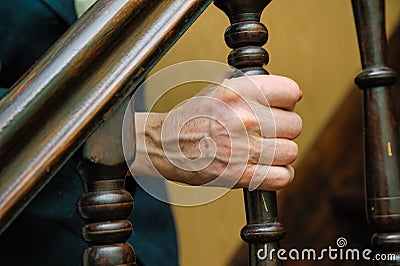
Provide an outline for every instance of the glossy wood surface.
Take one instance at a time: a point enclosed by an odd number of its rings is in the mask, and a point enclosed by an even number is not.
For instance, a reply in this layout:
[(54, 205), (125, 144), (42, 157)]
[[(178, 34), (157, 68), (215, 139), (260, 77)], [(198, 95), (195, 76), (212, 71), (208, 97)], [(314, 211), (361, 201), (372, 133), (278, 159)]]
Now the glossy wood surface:
[(139, 84), (154, 65), (203, 11), (211, 1), (203, 0), (168, 0), (159, 2), (151, 1), (112, 1), (100, 0), (82, 17), (13, 87), (10, 92), (0, 101), (0, 177), (0, 232), (4, 231), (7, 226), (49, 180), (102, 121), (107, 118), (112, 110)]
[[(225, 32), (225, 40), (228, 46), (233, 49), (229, 55), (228, 60), (229, 64), (239, 70), (234, 72), (232, 78), (244, 75), (262, 75), (269, 73), (262, 67), (268, 64), (269, 58), (267, 51), (260, 47), (268, 41), (268, 30), (260, 21), (260, 17), (263, 10), (271, 1), (267, 0), (258, 1), (256, 0), (214, 0), (215, 5), (224, 11), (230, 19), (231, 25)], [(268, 254), (271, 249), (279, 250), (279, 240), (283, 238), (286, 232), (283, 226), (278, 220), (276, 191), (250, 191), (245, 188), (244, 195), (247, 223), (241, 231), (241, 238), (249, 244), (249, 265), (281, 265), (276, 256), (271, 257), (269, 256), (263, 260), (258, 258), (259, 250), (265, 250)]]
[[(385, 252), (399, 249), (398, 222), (398, 201), (399, 181), (396, 166), (391, 170), (398, 161), (396, 151), (398, 151), (396, 121), (392, 114), (391, 99), (386, 88), (394, 82), (393, 74), (386, 66), (385, 57), (385, 42), (382, 38), (384, 31), (384, 27), (372, 28), (377, 35), (362, 32), (369, 27), (361, 26), (367, 21), (382, 23), (382, 6), (374, 6), (383, 2), (369, 1), (368, 5), (362, 6), (362, 1), (352, 1), (357, 13), (356, 20), (360, 35), (360, 46), (362, 55), (364, 71), (357, 80), (358, 85), (367, 91), (365, 96), (366, 108), (366, 127), (367, 133), (374, 137), (367, 137), (366, 143), (367, 147), (367, 162), (371, 161), (371, 165), (367, 164), (367, 174), (368, 210), (370, 218), (378, 233), (374, 238), (374, 242), (380, 250)], [(74, 86), (81, 80), (85, 81), (91, 73), (103, 74), (102, 70), (94, 69), (91, 63), (96, 62), (96, 69), (108, 60), (102, 58), (103, 51), (106, 55), (108, 51), (102, 50), (97, 52), (98, 57), (87, 59), (89, 63), (80, 67), (89, 69), (82, 77), (70, 76), (67, 81), (60, 82), (64, 86), (53, 95), (44, 93), (47, 89), (58, 83), (56, 79), (62, 77), (56, 71), (57, 77), (41, 84), (45, 84), (43, 88), (37, 87), (39, 91), (32, 91), (31, 101), (21, 102), (21, 106), (25, 105), (27, 110), (20, 108), (11, 108), (14, 100), (23, 99), (17, 96), (27, 92), (23, 87), (28, 85), (21, 86), (13, 96), (8, 95), (0, 104), (1, 110), (7, 110), (8, 114), (0, 128), (2, 145), (0, 153), (1, 161), (1, 174), (5, 173), (6, 180), (11, 172), (8, 162), (13, 162), (18, 150), (27, 143), (33, 147), (35, 142), (26, 140), (30, 134), (35, 138), (35, 141), (40, 140), (50, 133), (57, 134), (56, 132), (42, 131), (41, 135), (36, 134), (36, 120), (30, 121), (30, 113), (34, 117), (58, 110), (61, 99), (67, 95), (67, 90), (79, 90)], [(23, 169), (29, 171), (41, 171), (43, 177), (40, 181), (38, 177), (33, 177), (37, 180), (26, 179), (21, 183), (13, 183), (13, 190), (20, 191), (17, 193), (25, 193), (23, 198), (20, 194), (14, 194), (24, 205), (34, 193), (23, 190), (38, 190), (50, 177), (62, 163), (58, 161), (49, 168), (43, 169), (43, 164), (36, 168), (36, 162), (27, 166), (32, 168)], [(251, 63), (250, 67), (238, 59), (244, 55), (249, 57), (248, 50), (237, 49), (235, 53), (231, 54), (229, 61), (243, 68), (251, 73), (254, 65), (258, 72), (260, 63), (267, 59), (266, 54), (258, 49), (252, 50), (256, 56), (250, 59)], [(113, 90), (112, 103), (100, 111), (95, 111), (99, 117), (93, 119), (99, 121), (108, 116), (109, 111), (103, 111), (112, 109), (111, 105), (121, 100), (120, 95)], [(56, 156), (68, 157), (78, 145), (74, 142), (82, 143), (89, 133), (82, 133), (79, 137), (69, 141), (72, 148)], [(0, 200), (6, 199), (10, 202), (13, 197), (4, 198), (3, 195), (11, 195), (12, 191), (4, 191), (4, 183), (0, 183)], [(41, 101), (53, 103), (52, 107), (46, 109), (38, 107)], [(123, 40), (118, 40), (115, 44), (109, 44), (112, 48), (121, 47)], [(118, 27), (100, 33), (105, 36), (114, 30), (119, 31)], [(20, 143), (10, 140), (14, 134), (23, 142)], [(94, 42), (87, 48), (103, 49)], [(97, 126), (98, 122), (92, 123), (88, 132)], [(239, 46), (246, 45), (246, 41), (233, 44)], [(260, 26), (257, 30), (259, 36), (263, 36)], [(85, 61), (85, 56), (75, 62), (81, 63)], [(227, 38), (227, 43), (236, 43), (232, 39)], [(28, 78), (29, 74), (20, 80), (19, 84)], [(241, 32), (243, 28), (237, 27), (235, 31)], [(368, 155), (368, 149), (372, 150), (372, 155)], [(127, 24), (120, 27), (132, 27)], [(123, 89), (123, 95), (129, 89)], [(58, 117), (63, 118), (68, 112)], [(0, 221), (3, 222), (3, 216), (0, 216)], [(394, 158), (387, 160), (385, 156)], [(375, 210), (380, 211), (376, 216)], [(127, 225), (121, 223), (122, 228)], [(32, 151), (37, 153), (38, 149)], [(53, 160), (64, 160), (59, 158)], [(30, 126), (33, 132), (29, 131)], [(386, 141), (378, 142), (382, 139)], [(17, 215), (17, 210), (13, 215)], [(5, 225), (0, 222), (0, 226)], [(53, 61), (49, 60), (46, 64)], [(379, 44), (375, 45), (377, 40)], [(129, 80), (134, 84), (136, 82)], [(29, 94), (24, 96), (28, 98)]]
[(125, 179), (128, 168), (124, 162), (121, 165), (109, 166), (96, 163), (83, 159), (78, 163), (77, 168), (80, 173), (85, 188), (85, 192), (79, 199), (77, 205), (78, 212), (87, 224), (83, 227), (82, 232), (83, 238), (90, 246), (83, 252), (82, 264), (86, 266), (123, 265), (136, 265), (135, 253), (132, 246), (126, 242), (132, 233), (132, 223), (126, 219), (133, 210), (133, 198), (129, 192), (125, 190)]
[[(134, 161), (135, 143), (134, 112), (130, 108), (131, 123), (123, 123), (124, 114), (130, 99), (127, 97), (104, 123), (87, 139), (82, 148), (74, 154), (75, 168), (80, 174), (84, 188), (84, 192), (77, 202), (77, 209), (81, 217), (85, 220), (86, 224), (82, 229), (82, 238), (89, 244), (82, 255), (82, 264), (86, 266), (123, 265), (136, 265), (136, 261), (134, 249), (127, 241), (131, 235), (133, 230), (131, 222), (127, 218), (133, 210), (133, 196), (135, 188), (131, 188), (132, 194), (125, 189), (126, 176), (129, 170), (123, 154), (123, 147), (122, 128), (125, 127), (124, 132), (132, 134), (132, 138), (129, 150), (127, 161)], [(136, 183), (132, 181), (135, 187)]]
[(364, 94), (365, 168), (366, 208), (368, 220), (376, 234), (372, 238), (375, 250), (379, 254), (396, 254), (396, 261), (376, 261), (375, 265), (400, 265), (400, 154), (398, 121), (395, 114), (390, 87), (396, 83), (396, 76), (394, 71), (388, 67), (387, 58), (387, 49), (385, 25), (384, 0), (352, 0), (363, 71), (357, 77), (355, 81)]
[[(283, 248), (302, 247), (308, 246), (320, 250), (329, 246), (334, 246), (339, 234), (347, 239), (349, 247), (361, 250), (371, 247), (370, 235), (373, 231), (369, 227), (365, 218), (363, 167), (363, 145), (362, 90), (357, 90), (352, 86), (348, 86), (346, 95), (317, 137), (313, 145), (296, 167), (296, 177), (290, 186), (284, 189), (279, 195), (280, 220), (284, 223), (288, 233), (280, 243)], [(397, 22), (397, 27), (388, 42), (388, 57), (389, 65), (396, 73), (400, 73), (400, 24)], [(285, 261), (285, 265), (302, 266), (316, 266), (320, 265), (335, 266), (363, 266), (367, 264), (365, 260), (353, 261), (334, 261), (327, 258), (321, 261), (301, 261), (291, 260)], [(230, 266), (242, 266), (247, 265), (248, 247), (243, 244), (232, 259)], [(393, 102), (398, 118), (400, 114), (400, 84), (398, 81), (390, 90), (393, 97)], [(302, 217), (302, 219), (293, 219), (293, 217)], [(303, 230), (298, 230), (299, 226)]]

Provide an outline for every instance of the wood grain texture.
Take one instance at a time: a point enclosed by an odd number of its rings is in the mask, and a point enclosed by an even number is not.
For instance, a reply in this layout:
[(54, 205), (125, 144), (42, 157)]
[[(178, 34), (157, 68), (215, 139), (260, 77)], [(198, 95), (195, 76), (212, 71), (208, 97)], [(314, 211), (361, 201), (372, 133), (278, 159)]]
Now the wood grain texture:
[[(298, 169), (310, 154), (310, 150), (316, 149), (313, 145), (321, 133), (325, 134), (325, 126), (347, 96), (350, 90), (361, 95), (361, 91), (352, 87), (354, 76), (360, 69), (355, 30), (350, 1), (330, 1), (310, 0), (306, 1), (288, 0), (271, 1), (260, 20), (267, 25), (271, 36), (265, 48), (269, 52), (271, 60), (268, 65), (268, 70), (271, 74), (286, 75), (298, 82), (304, 93), (303, 99), (296, 107), (296, 111), (303, 117), (304, 125), (303, 132), (296, 141), (299, 145), (299, 157), (295, 163), (296, 173), (295, 182), (299, 182)], [(242, 242), (238, 233), (245, 222), (245, 216), (243, 211), (243, 196), (241, 191), (235, 190), (217, 201), (201, 206), (189, 208), (172, 206), (177, 224), (181, 265), (199, 266), (204, 265), (226, 265)], [(155, 68), (154, 72), (179, 62), (200, 59), (216, 60), (224, 63), (230, 50), (224, 42), (222, 33), (230, 24), (226, 16), (212, 4)], [(295, 233), (307, 235), (306, 228), (321, 216), (311, 211), (297, 216), (308, 221), (301, 224), (308, 226), (299, 230), (295, 227), (289, 228), (288, 222), (296, 222), (300, 218), (292, 218), (290, 214), (294, 205), (281, 205), (286, 189), (278, 192), (279, 204), (279, 216), (289, 233), (282, 243), (286, 246), (295, 247), (285, 240)], [(392, 33), (399, 18), (400, 8), (397, 0), (387, 0), (387, 12), (388, 32)], [(164, 97), (171, 107), (188, 96), (194, 95), (197, 91), (184, 90), (179, 96), (171, 95)], [(157, 97), (159, 85), (155, 84), (145, 92), (150, 107), (152, 99)], [(300, 205), (303, 199), (309, 196), (298, 191), (295, 203)], [(317, 237), (310, 237), (307, 243), (312, 246), (315, 241), (322, 241)], [(312, 177), (319, 178), (318, 174), (305, 177), (304, 183), (311, 182)], [(342, 224), (351, 223), (350, 219), (341, 216)], [(360, 215), (361, 222), (366, 222), (362, 208)], [(341, 235), (342, 229), (338, 226), (335, 234)], [(246, 264), (248, 250), (245, 245)], [(367, 244), (370, 232), (366, 231)], [(334, 244), (335, 238), (326, 244)], [(326, 185), (319, 189), (329, 190)], [(319, 225), (311, 226), (316, 231)], [(296, 247), (305, 246), (303, 242)], [(303, 211), (308, 208), (304, 204)], [(208, 240), (211, 233), (212, 241)], [(321, 232), (325, 228), (320, 226)], [(291, 184), (287, 189), (295, 185)]]
[[(370, 238), (372, 231), (365, 218), (364, 184), (363, 173), (363, 126), (362, 111), (363, 99), (362, 92), (354, 87), (349, 87), (347, 95), (328, 121), (311, 148), (302, 158), (296, 169), (296, 177), (291, 185), (279, 193), (280, 218), (286, 226), (288, 232), (286, 236), (281, 242), (282, 247), (286, 249), (295, 248), (313, 248), (320, 250), (329, 246), (334, 246), (338, 237), (345, 237), (348, 241), (348, 247), (361, 249), (372, 248)], [(394, 31), (388, 43), (389, 66), (396, 72), (400, 74), (400, 24)], [(326, 259), (322, 261), (299, 261), (287, 260), (284, 265), (307, 266), (321, 265), (336, 266), (359, 266), (366, 265), (366, 261), (334, 261)], [(242, 244), (229, 265), (236, 266), (242, 266), (247, 265), (247, 248)], [(400, 82), (398, 82), (390, 89), (393, 96), (393, 102), (398, 118), (400, 114)]]
[(393, 254), (396, 258), (389, 261), (375, 261), (375, 265), (400, 265), (400, 146), (398, 120), (395, 114), (390, 87), (396, 83), (396, 73), (388, 67), (387, 54), (384, 1), (380, 0), (352, 0), (362, 65), (362, 72), (356, 77), (355, 82), (364, 93), (364, 125), (365, 169), (366, 207), (368, 220), (372, 228), (376, 232), (372, 238), (376, 254)]
[[(246, 0), (227, 1), (221, 0), (214, 0), (215, 5), (226, 13), (231, 23), (225, 33), (225, 40), (228, 46), (233, 49), (228, 56), (228, 64), (238, 69), (233, 72), (231, 78), (239, 77), (245, 75), (265, 75), (269, 73), (262, 67), (268, 64), (269, 60), (268, 52), (261, 47), (268, 41), (268, 30), (260, 21), (261, 14), (264, 9), (271, 1), (267, 0), (260, 1)], [(249, 244), (249, 265), (253, 266), (258, 265), (282, 265), (276, 256), (269, 256), (271, 250), (279, 250), (279, 240), (285, 236), (286, 231), (282, 223), (278, 222), (277, 199), (275, 191), (251, 191), (244, 188), (244, 196), (247, 224), (241, 229), (241, 238)], [(257, 256), (260, 249), (267, 253), (266, 259), (261, 259)]]
[(211, 1), (205, 0), (168, 0), (160, 2), (148, 1), (112, 1), (100, 0), (71, 27), (69, 31), (12, 87), (10, 92), (0, 102), (0, 177), (0, 232), (4, 231), (8, 225), (60, 168), (93, 131), (134, 89), (144, 78), (149, 71), (203, 11)]
[(80, 197), (77, 203), (77, 208), (80, 215), (87, 223), (82, 230), (83, 239), (90, 245), (84, 252), (82, 259), (82, 264), (86, 266), (129, 265), (136, 265), (135, 253), (132, 246), (126, 242), (132, 233), (132, 225), (130, 221), (126, 220), (133, 209), (133, 198), (131, 194), (125, 190), (125, 179), (128, 168), (124, 162), (119, 165), (109, 166), (92, 162), (86, 159), (82, 159), (78, 163), (76, 167), (82, 178), (85, 193)]

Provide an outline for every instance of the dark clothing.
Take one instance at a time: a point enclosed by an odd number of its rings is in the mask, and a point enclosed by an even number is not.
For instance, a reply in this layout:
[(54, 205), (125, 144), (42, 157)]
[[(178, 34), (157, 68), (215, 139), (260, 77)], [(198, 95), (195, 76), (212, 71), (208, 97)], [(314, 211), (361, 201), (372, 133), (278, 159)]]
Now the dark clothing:
[[(0, 264), (16, 266), (21, 265), (39, 266), (52, 265), (80, 265), (81, 255), (86, 245), (81, 238), (81, 229), (83, 222), (79, 217), (76, 210), (76, 202), (82, 191), (82, 186), (78, 175), (72, 168), (65, 166), (49, 183), (13, 223), (0, 238)], [(64, 33), (76, 19), (73, 0), (0, 0), (0, 87), (8, 88)], [(142, 265), (148, 266), (178, 265), (177, 244), (172, 213), (169, 205), (155, 199), (138, 187), (135, 196), (135, 210), (129, 218), (133, 222), (134, 232), (128, 241), (134, 246), (138, 259)]]
[(70, 26), (76, 18), (73, 0), (40, 0), (17, 0), (13, 1), (9, 0), (0, 0), (0, 34), (1, 38), (0, 51), (1, 69), (0, 76), (0, 87), (8, 88), (52, 45)]

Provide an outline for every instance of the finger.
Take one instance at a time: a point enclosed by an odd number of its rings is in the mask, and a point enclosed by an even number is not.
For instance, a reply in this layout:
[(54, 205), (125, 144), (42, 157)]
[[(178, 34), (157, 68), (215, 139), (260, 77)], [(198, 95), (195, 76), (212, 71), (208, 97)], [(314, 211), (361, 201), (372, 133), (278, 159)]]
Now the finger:
[(271, 75), (266, 76), (261, 75), (257, 76), (253, 76), (254, 81), (260, 89), (267, 100), (270, 106), (287, 110), (292, 111), (299, 100), (301, 100), (303, 94), (298, 85), (295, 81), (286, 77)]
[(274, 118), (276, 133), (276, 138), (281, 138), (294, 139), (299, 136), (302, 130), (302, 119), (297, 113), (283, 110), (279, 109), (272, 109), (272, 113)]
[(249, 132), (259, 134), (265, 138), (281, 138), (294, 139), (301, 133), (302, 129), (302, 119), (298, 114), (293, 112), (280, 109), (266, 107), (259, 104), (251, 103), (253, 104), (249, 104), (250, 108), (249, 116), (244, 119), (244, 123)]
[(285, 139), (275, 139), (276, 143), (276, 147), (274, 157), (272, 164), (276, 166), (276, 165), (283, 166), (292, 164), (296, 159), (298, 155), (298, 145), (293, 141)]
[[(277, 166), (255, 165), (249, 165), (242, 177), (236, 185), (235, 187), (240, 188), (248, 188), (251, 190), (257, 189), (258, 190), (278, 190), (285, 187), (293, 181), (294, 177), (294, 171), (293, 167), (289, 165), (285, 166)], [(254, 186), (255, 183), (258, 186)]]
[(277, 166), (283, 166), (288, 165), (292, 163), (296, 160), (298, 153), (298, 145), (293, 141), (286, 139), (268, 139), (257, 137), (252, 137), (250, 141), (250, 146), (249, 163), (252, 164), (270, 165)]
[(259, 75), (257, 76), (248, 76), (224, 81), (223, 85), (232, 90), (248, 101), (257, 102), (265, 106), (269, 106), (284, 109), (289, 111), (293, 110), (296, 104), (302, 97), (302, 93), (297, 83), (290, 79), (285, 77), (270, 75)]

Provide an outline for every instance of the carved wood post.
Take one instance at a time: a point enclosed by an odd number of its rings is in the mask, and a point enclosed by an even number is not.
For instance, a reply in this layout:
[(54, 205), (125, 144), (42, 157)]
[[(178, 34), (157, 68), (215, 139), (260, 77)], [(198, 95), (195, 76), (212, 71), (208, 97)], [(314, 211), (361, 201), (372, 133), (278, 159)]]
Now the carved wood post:
[(82, 160), (77, 167), (83, 180), (85, 192), (78, 201), (78, 210), (82, 218), (86, 220), (88, 224), (83, 227), (82, 232), (84, 240), (90, 245), (84, 252), (82, 259), (83, 265), (87, 266), (102, 265), (136, 265), (134, 250), (131, 245), (126, 242), (132, 233), (132, 224), (126, 219), (133, 209), (133, 199), (130, 193), (125, 190), (125, 177), (128, 169), (126, 165), (116, 166), (108, 166), (91, 162), (87, 160)]
[[(263, 67), (269, 60), (268, 53), (261, 46), (267, 42), (268, 36), (268, 32), (266, 27), (260, 23), (260, 17), (263, 10), (272, 0), (214, 0), (215, 5), (221, 9), (228, 15), (231, 25), (225, 32), (225, 40), (228, 46), (233, 49), (229, 55), (228, 60), (229, 64), (242, 71), (233, 73), (233, 77), (239, 76), (243, 73), (247, 75), (252, 75), (269, 74)], [(268, 254), (271, 249), (276, 249), (274, 255), (279, 248), (279, 240), (283, 238), (286, 232), (283, 226), (277, 219), (277, 207), (276, 192), (272, 191), (251, 191), (244, 189), (244, 195), (247, 224), (241, 231), (241, 238), (249, 244), (249, 261), (250, 265), (281, 265), (276, 257), (270, 258), (268, 255), (266, 260), (261, 260), (257, 258), (257, 250), (263, 249), (262, 255)]]
[(80, 198), (78, 202), (78, 208), (79, 214), (89, 223), (82, 228), (83, 239), (90, 245), (84, 252), (82, 259), (83, 265), (136, 265), (135, 256), (132, 246), (126, 242), (132, 233), (132, 224), (126, 219), (133, 209), (133, 199), (130, 193), (125, 190), (125, 177), (127, 170), (127, 166), (108, 166), (94, 163), (87, 161), (81, 161), (77, 167), (82, 177), (85, 189), (85, 193)]
[[(82, 155), (75, 167), (79, 172), (83, 182), (85, 192), (79, 199), (77, 204), (78, 212), (87, 223), (82, 230), (83, 239), (90, 245), (83, 253), (82, 261), (84, 266), (127, 265), (136, 265), (134, 249), (126, 242), (132, 234), (132, 224), (127, 219), (133, 209), (133, 197), (125, 188), (125, 180), (128, 169), (124, 156), (122, 144), (122, 136), (123, 118), (129, 99), (126, 99), (112, 114), (87, 140), (81, 149)], [(132, 150), (126, 155), (133, 156), (135, 149), (135, 135), (134, 122), (124, 126), (132, 136), (129, 141)], [(134, 112), (130, 116), (134, 119)]]
[(376, 234), (371, 238), (376, 252), (380, 254), (396, 254), (396, 261), (375, 261), (376, 265), (400, 265), (400, 204), (399, 133), (396, 119), (393, 108), (392, 100), (389, 90), (389, 86), (393, 85), (396, 81), (395, 73), (387, 66), (386, 37), (385, 27), (384, 0), (352, 0), (354, 14), (363, 70), (354, 81), (364, 93), (365, 160), (366, 205), (368, 220)]

